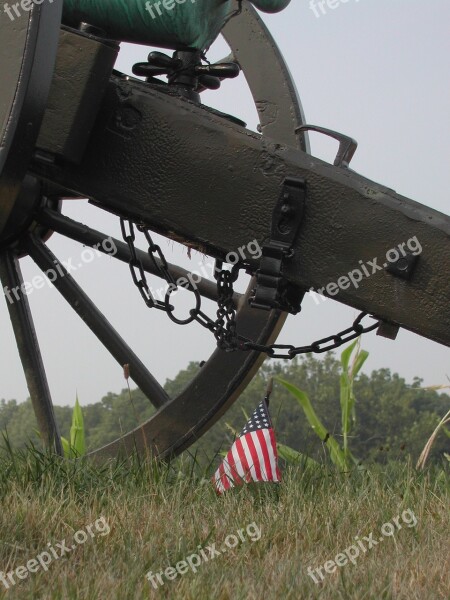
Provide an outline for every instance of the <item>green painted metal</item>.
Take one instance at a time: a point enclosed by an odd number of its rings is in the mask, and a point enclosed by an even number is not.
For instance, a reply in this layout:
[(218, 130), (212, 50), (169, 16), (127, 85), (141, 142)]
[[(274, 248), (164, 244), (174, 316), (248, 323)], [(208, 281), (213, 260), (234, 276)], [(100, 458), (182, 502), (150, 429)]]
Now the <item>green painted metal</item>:
[[(237, 12), (240, 3), (232, 0), (64, 0), (63, 22), (75, 28), (83, 21), (105, 30), (108, 36), (118, 40), (152, 45), (166, 48), (179, 49), (190, 47), (201, 49), (207, 49), (217, 37), (225, 25)], [(277, 12), (283, 10), (291, 0), (256, 0), (252, 3), (258, 8), (266, 12)]]

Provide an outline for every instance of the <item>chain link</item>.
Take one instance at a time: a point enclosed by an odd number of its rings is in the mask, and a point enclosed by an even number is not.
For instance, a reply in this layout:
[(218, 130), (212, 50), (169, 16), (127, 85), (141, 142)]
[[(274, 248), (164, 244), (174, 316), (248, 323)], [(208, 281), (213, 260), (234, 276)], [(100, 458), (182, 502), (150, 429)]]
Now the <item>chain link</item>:
[(216, 261), (215, 278), (217, 282), (218, 294), (218, 302), (217, 319), (215, 323), (214, 335), (217, 341), (218, 347), (226, 351), (234, 351), (239, 347), (239, 343), (236, 328), (236, 309), (234, 305), (233, 298), (234, 291), (233, 284), (238, 278), (240, 269), (247, 268), (242, 264), (236, 263), (230, 271), (223, 269), (223, 261)]
[[(152, 260), (155, 266), (160, 272), (165, 280), (169, 285), (175, 286), (175, 290), (177, 287), (176, 282), (168, 268), (168, 264), (164, 255), (159, 245), (156, 245), (153, 241), (150, 235), (149, 230), (142, 225), (138, 225), (137, 229), (144, 234), (148, 244), (148, 253)], [(157, 256), (159, 259), (159, 264), (156, 258)]]
[[(135, 233), (134, 224), (130, 221), (125, 221), (124, 219), (120, 219), (121, 230), (124, 241), (126, 242), (130, 251), (131, 257), (129, 262), (129, 266), (134, 284), (135, 284), (146, 304), (150, 308), (155, 308), (166, 311), (165, 303), (159, 301), (154, 298), (150, 291), (143, 266), (137, 255), (135, 244), (136, 235)], [(151, 255), (156, 265), (157, 264), (152, 255)]]
[(176, 324), (185, 325), (195, 321), (214, 334), (219, 348), (228, 352), (251, 350), (266, 354), (272, 358), (290, 360), (299, 355), (312, 353), (318, 354), (334, 350), (364, 334), (380, 327), (381, 321), (364, 326), (362, 322), (366, 317), (375, 318), (365, 312), (360, 313), (351, 326), (336, 334), (316, 341), (309, 345), (297, 347), (292, 345), (275, 344), (267, 345), (259, 344), (237, 334), (236, 308), (233, 301), (234, 285), (242, 269), (248, 270), (248, 265), (244, 263), (236, 263), (230, 270), (224, 269), (222, 261), (216, 261), (214, 276), (217, 282), (218, 296), (217, 319), (213, 320), (201, 310), (201, 296), (195, 285), (183, 286), (194, 293), (196, 304), (190, 311), (189, 318), (181, 320), (175, 317), (174, 308), (170, 303), (170, 295), (179, 288), (169, 269), (168, 264), (160, 247), (154, 243), (148, 229), (139, 223), (136, 228), (145, 235), (148, 245), (148, 253), (158, 271), (169, 286), (164, 302), (155, 299), (151, 293), (142, 263), (137, 254), (135, 244), (136, 236), (133, 222), (120, 219), (122, 235), (129, 248), (131, 257), (129, 265), (133, 280), (148, 307), (164, 311)]

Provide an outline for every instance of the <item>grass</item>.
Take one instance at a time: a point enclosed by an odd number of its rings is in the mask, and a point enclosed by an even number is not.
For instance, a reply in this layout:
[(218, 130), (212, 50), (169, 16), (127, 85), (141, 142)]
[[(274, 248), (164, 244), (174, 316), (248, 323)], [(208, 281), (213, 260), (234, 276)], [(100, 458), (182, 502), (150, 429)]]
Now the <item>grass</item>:
[[(384, 469), (343, 474), (323, 468), (287, 467), (281, 485), (252, 485), (217, 496), (207, 476), (187, 458), (170, 465), (157, 465), (135, 459), (98, 466), (83, 461), (64, 461), (32, 448), (0, 459), (0, 571), (12, 571), (64, 539), (70, 543), (75, 533), (104, 516), (110, 528), (110, 534), (89, 539), (65, 557), (54, 561), (45, 573), (42, 569), (6, 590), (0, 582), (0, 599), (134, 599), (161, 598), (189, 600), (330, 599), (447, 599), (450, 595), (448, 552), (450, 524), (450, 491), (448, 475), (437, 477), (432, 469), (419, 473), (409, 464), (392, 464)], [(190, 572), (154, 590), (144, 576), (148, 571), (159, 572), (214, 542), (221, 547), (226, 537), (254, 522), (261, 531), (260, 541), (247, 541), (199, 566), (197, 574)], [(417, 519), (417, 527), (405, 527), (359, 557), (355, 565), (349, 564), (326, 576), (323, 583), (315, 584), (306, 569), (320, 566), (354, 543), (355, 536), (380, 536), (380, 527), (409, 508)]]

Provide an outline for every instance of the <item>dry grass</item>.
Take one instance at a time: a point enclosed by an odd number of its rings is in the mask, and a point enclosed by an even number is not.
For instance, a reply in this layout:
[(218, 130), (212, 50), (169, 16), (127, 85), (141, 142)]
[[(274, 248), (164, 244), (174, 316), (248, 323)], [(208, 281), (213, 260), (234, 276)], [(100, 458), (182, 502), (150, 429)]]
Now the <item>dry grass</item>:
[[(47, 573), (41, 570), (7, 590), (0, 583), (0, 598), (23, 599), (130, 599), (164, 598), (188, 600), (333, 599), (395, 599), (419, 600), (448, 599), (450, 595), (449, 566), (449, 476), (426, 473), (417, 474), (409, 465), (391, 466), (382, 471), (340, 475), (325, 471), (308, 471), (292, 467), (285, 471), (283, 485), (248, 487), (217, 497), (210, 483), (188, 465), (161, 468), (135, 463), (98, 468), (63, 463), (32, 453), (16, 460), (15, 468), (10, 458), (0, 462), (0, 571), (14, 570), (47, 549), (48, 542), (71, 541), (74, 534), (103, 515), (112, 529), (108, 535), (96, 537), (50, 565)], [(357, 559), (356, 565), (347, 565), (326, 576), (323, 583), (315, 584), (307, 572), (307, 566), (318, 567), (352, 544), (356, 536), (368, 536), (372, 531), (379, 539), (381, 526), (409, 508), (417, 518), (417, 527), (404, 527)], [(247, 541), (206, 563), (200, 565), (196, 574), (190, 572), (154, 590), (144, 575), (149, 571), (161, 571), (214, 542), (220, 547), (228, 536), (254, 522), (261, 530), (260, 541)]]

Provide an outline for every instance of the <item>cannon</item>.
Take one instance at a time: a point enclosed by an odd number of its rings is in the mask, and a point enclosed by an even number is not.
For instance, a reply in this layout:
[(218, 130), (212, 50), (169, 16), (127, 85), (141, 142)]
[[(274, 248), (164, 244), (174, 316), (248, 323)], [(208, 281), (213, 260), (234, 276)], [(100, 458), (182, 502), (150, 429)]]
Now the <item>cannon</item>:
[[(180, 453), (206, 432), (239, 396), (268, 355), (289, 359), (301, 353), (326, 351), (373, 329), (393, 339), (400, 327), (450, 346), (449, 217), (406, 198), (359, 175), (349, 167), (357, 144), (348, 136), (307, 123), (288, 66), (255, 8), (272, 12), (286, 8), (288, 0), (236, 1), (232, 0), (137, 2), (74, 0), (34, 3), (25, 1), (0, 21), (0, 275), (3, 289), (16, 290), (16, 301), (7, 303), (32, 402), (43, 439), (61, 453), (61, 445), (50, 392), (20, 268), (21, 257), (30, 256), (43, 272), (58, 271), (54, 286), (154, 405), (157, 411), (145, 424), (91, 454), (107, 458), (121, 451), (149, 451), (160, 458)], [(86, 197), (101, 211), (112, 213), (120, 219), (124, 241), (115, 240), (118, 260), (129, 263), (133, 280), (147, 305), (182, 325), (193, 321), (211, 331), (218, 347), (179, 396), (172, 399), (49, 249), (46, 242), (53, 232), (95, 248), (109, 236), (62, 215), (61, 204)], [(418, 256), (406, 249), (387, 264), (373, 265), (374, 273), (356, 286), (343, 287), (336, 299), (362, 312), (352, 326), (309, 346), (278, 346), (275, 341), (289, 313), (299, 313), (304, 293), (353, 270), (362, 249), (379, 258), (403, 240), (418, 237), (424, 251)], [(249, 131), (239, 119), (202, 104), (201, 93), (242, 72), (246, 78), (260, 118), (259, 133)], [(217, 286), (206, 280), (190, 283), (188, 272), (167, 262), (152, 237), (153, 231), (215, 258)], [(156, 46), (173, 54), (155, 51), (134, 67), (135, 78), (114, 70), (120, 40)], [(333, 166), (311, 156), (307, 133), (312, 130), (337, 139), (340, 146)], [(175, 315), (170, 293), (180, 284), (192, 291), (193, 307), (186, 320)], [(207, 49), (218, 35), (224, 35), (232, 55), (216, 64), (207, 62)], [(262, 258), (247, 257), (228, 269), (227, 256), (256, 239), (262, 250)], [(152, 297), (146, 276), (164, 278), (168, 289), (164, 302)], [(241, 268), (252, 277), (245, 294), (235, 293), (233, 284)], [(214, 319), (201, 309), (202, 297), (215, 300), (219, 306)], [(134, 247), (136, 229), (148, 238), (148, 253)], [(334, 298), (332, 288), (321, 291)]]

